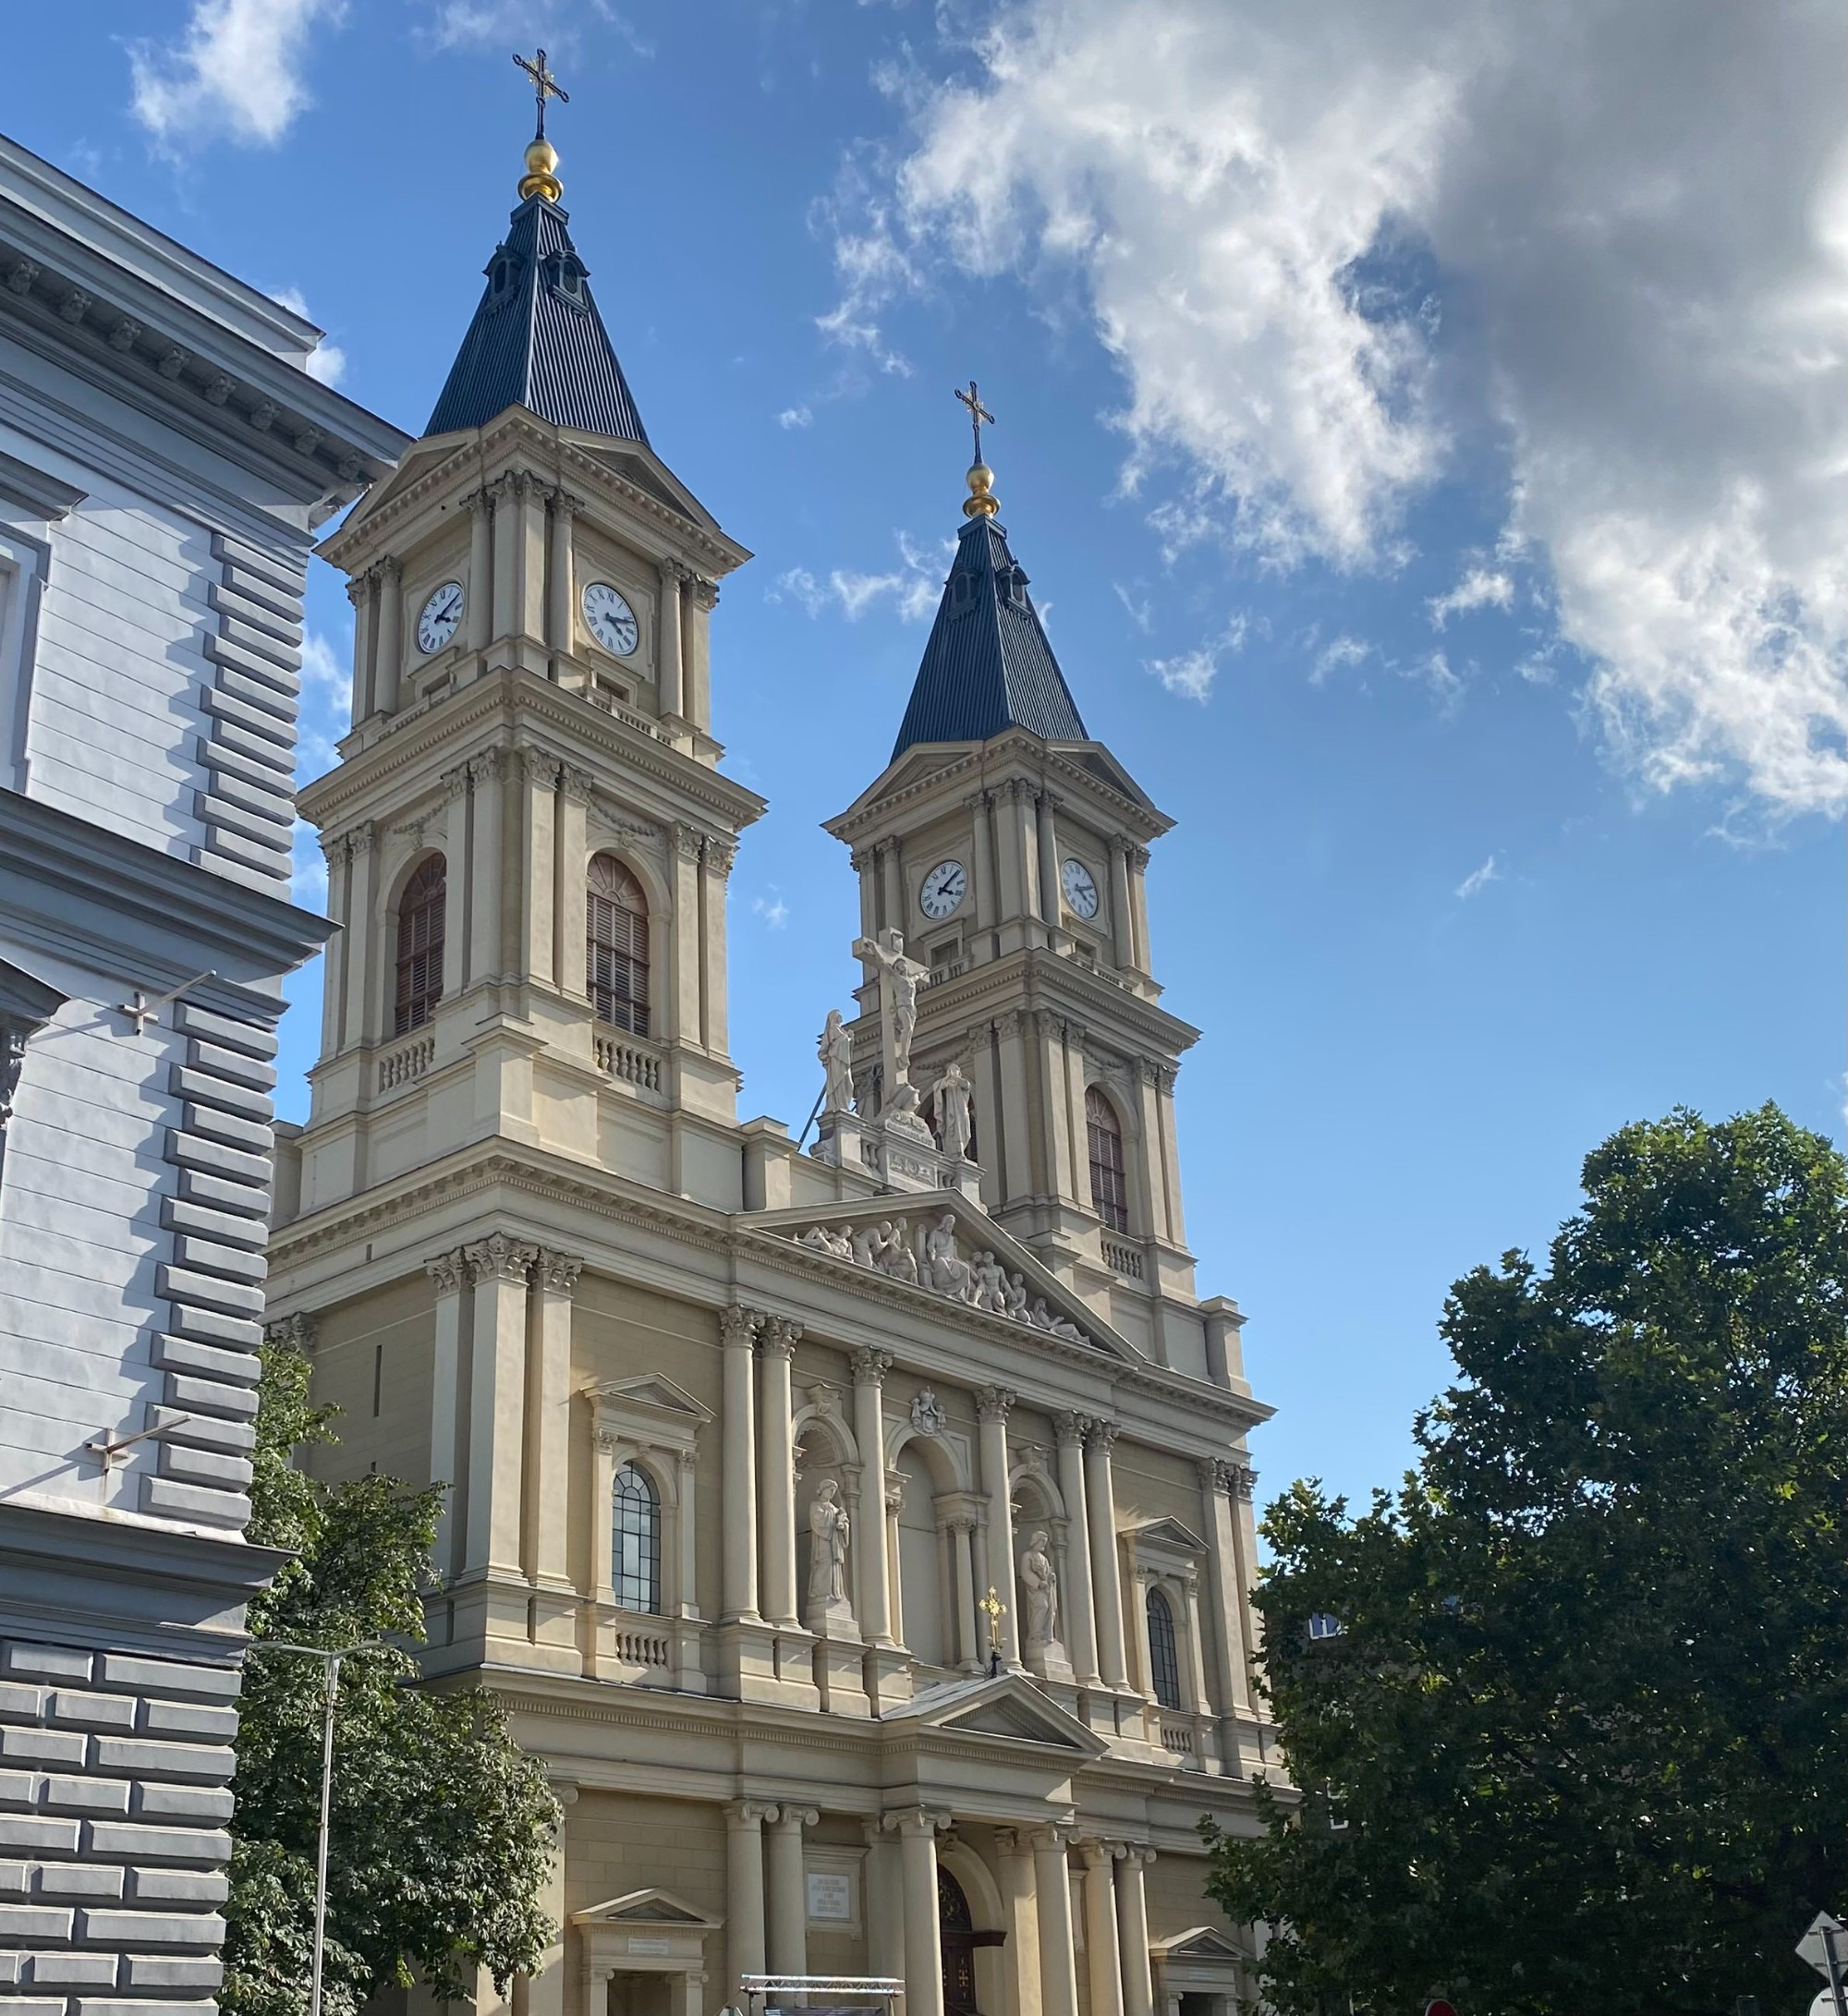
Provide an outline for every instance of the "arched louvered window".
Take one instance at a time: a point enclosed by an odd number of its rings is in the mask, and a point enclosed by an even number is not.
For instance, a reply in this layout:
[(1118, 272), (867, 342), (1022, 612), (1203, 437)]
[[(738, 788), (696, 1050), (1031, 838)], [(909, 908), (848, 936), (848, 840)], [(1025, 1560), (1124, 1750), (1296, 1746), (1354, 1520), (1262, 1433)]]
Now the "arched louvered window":
[(661, 1613), (661, 1509), (659, 1496), (649, 1475), (633, 1463), (625, 1463), (616, 1470), (614, 1486), (612, 1579), (615, 1604), (637, 1613)]
[(1164, 1593), (1152, 1585), (1148, 1591), (1146, 1609), (1153, 1690), (1159, 1705), (1178, 1711), (1182, 1706), (1176, 1633), (1172, 1609)]
[(649, 929), (647, 899), (634, 875), (611, 855), (598, 855), (590, 865), (587, 899), (587, 984), (595, 1012), (601, 1020), (639, 1036), (650, 1034)]
[(403, 1035), (427, 1023), (441, 997), (445, 924), (446, 867), (442, 855), (432, 855), (417, 868), (404, 889), (398, 905), (394, 1033)]
[(1127, 1232), (1129, 1225), (1125, 1161), (1120, 1123), (1109, 1098), (1094, 1087), (1085, 1093), (1092, 1206), (1106, 1226), (1118, 1232)]

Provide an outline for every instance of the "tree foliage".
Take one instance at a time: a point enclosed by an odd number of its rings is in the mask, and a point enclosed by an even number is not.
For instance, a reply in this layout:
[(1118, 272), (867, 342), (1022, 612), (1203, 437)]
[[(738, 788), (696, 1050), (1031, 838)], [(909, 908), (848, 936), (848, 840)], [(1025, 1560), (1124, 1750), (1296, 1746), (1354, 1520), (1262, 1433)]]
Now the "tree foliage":
[[(1454, 1284), (1441, 1325), (1462, 1378), (1416, 1424), (1417, 1468), (1362, 1515), (1299, 1483), (1266, 1516), (1274, 1561), (1260, 1592), (1269, 1686), (1300, 1799), (1260, 1790), (1261, 1835), (1214, 1838), (1214, 1892), (1234, 1918), (1276, 1927), (1260, 1967), (1265, 1995), (1279, 2011), (1415, 2012), (1439, 1994), (1472, 2016), (1732, 2016), (1735, 1996), (1757, 1995), (1768, 2015), (1804, 2009), (1818, 1985), (1791, 1949), (1816, 1909), (1848, 1904), (1848, 1171), (1832, 1145), (1769, 1107), (1715, 1125), (1686, 1111), (1623, 1129), (1585, 1162), (1586, 1205), (1558, 1233), (1544, 1273), (1515, 1251)], [(1339, 1636), (1308, 1636), (1316, 1614), (1338, 1620)]]
[(500, 1704), (485, 1690), (439, 1692), (421, 1685), (410, 1643), (419, 1642), (440, 1488), (419, 1491), (374, 1475), (323, 1488), (292, 1464), (301, 1447), (333, 1441), (332, 1410), (310, 1405), (307, 1360), (286, 1346), (265, 1350), (249, 1537), (296, 1554), (251, 1610), (237, 1749), (237, 1803), (222, 2005), (227, 2016), (298, 2016), (306, 2005), (311, 1941), (324, 1697), (323, 1661), (262, 1649), (265, 1640), (334, 1649), (386, 1639), (342, 1662), (336, 1719), (324, 1998), (330, 2016), (351, 2016), (376, 1990), (422, 1980), (451, 1999), (472, 1992), (477, 1969), (486, 1968), (504, 1990), (516, 1973), (533, 1971), (552, 1933), (538, 1901), (547, 1876), (556, 1810), (539, 1763), (517, 1748)]

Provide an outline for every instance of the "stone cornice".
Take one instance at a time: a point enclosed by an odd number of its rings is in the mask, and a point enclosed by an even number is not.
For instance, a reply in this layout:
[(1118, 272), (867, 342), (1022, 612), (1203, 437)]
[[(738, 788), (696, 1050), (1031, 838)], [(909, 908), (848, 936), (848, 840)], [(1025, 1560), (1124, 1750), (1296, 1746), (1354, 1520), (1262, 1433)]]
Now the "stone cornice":
[(377, 792), (393, 776), (435, 753), (450, 767), (464, 742), (491, 726), (509, 736), (529, 728), (550, 731), (578, 746), (574, 753), (593, 752), (655, 781), (675, 796), (693, 799), (711, 813), (715, 826), (732, 834), (753, 822), (767, 809), (767, 801), (757, 794), (523, 669), (503, 667), (445, 696), (428, 709), (401, 714), (395, 729), (352, 755), (298, 794), (298, 810), (322, 831), (344, 824), (359, 802)]
[[(1182, 1053), (1198, 1040), (1202, 1032), (1161, 1007), (1074, 960), (1040, 947), (1034, 947), (969, 967), (953, 979), (937, 982), (924, 992), (917, 1046), (921, 1054), (930, 1051), (939, 1005), (946, 1016), (954, 1006), (961, 1020), (989, 994), (1003, 997), (1009, 1011), (1065, 1014), (1077, 1011), (1090, 1027), (1114, 1016), (1143, 1037), (1148, 1047), (1166, 1057)], [(1022, 966), (1026, 966), (1026, 986), (1022, 987)], [(855, 1029), (868, 1017), (856, 1017)]]

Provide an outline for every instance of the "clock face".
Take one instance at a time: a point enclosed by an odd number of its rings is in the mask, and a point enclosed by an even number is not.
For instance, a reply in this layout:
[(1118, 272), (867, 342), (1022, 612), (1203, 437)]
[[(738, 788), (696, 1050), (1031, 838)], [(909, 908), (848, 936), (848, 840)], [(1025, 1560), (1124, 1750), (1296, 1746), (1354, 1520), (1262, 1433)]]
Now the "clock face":
[(1098, 912), (1100, 900), (1096, 884), (1088, 869), (1078, 859), (1068, 857), (1062, 863), (1061, 884), (1066, 902), (1076, 914), (1085, 919), (1094, 918)]
[(444, 649), (456, 635), (465, 605), (464, 589), (458, 581), (448, 580), (433, 590), (423, 605), (417, 625), (417, 642), (420, 654), (431, 655)]
[(922, 914), (930, 920), (940, 920), (951, 915), (960, 905), (967, 889), (967, 875), (962, 864), (953, 859), (940, 862), (927, 874), (920, 890), (919, 902)]
[(638, 641), (638, 626), (635, 613), (620, 592), (605, 581), (589, 583), (582, 593), (582, 609), (586, 625), (596, 640), (614, 656), (625, 657), (634, 652)]

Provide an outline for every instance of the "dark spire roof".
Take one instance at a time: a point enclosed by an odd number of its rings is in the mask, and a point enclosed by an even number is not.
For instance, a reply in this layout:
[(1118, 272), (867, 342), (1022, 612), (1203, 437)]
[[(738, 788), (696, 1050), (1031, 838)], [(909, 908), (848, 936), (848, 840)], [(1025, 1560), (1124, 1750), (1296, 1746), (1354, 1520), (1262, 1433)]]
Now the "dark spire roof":
[(983, 741), (1014, 725), (1051, 740), (1086, 740), (1087, 733), (1027, 589), (1027, 576), (1011, 553), (1003, 528), (991, 516), (974, 516), (961, 529), (957, 550), (893, 753), (894, 759), (916, 743)]
[(642, 422), (588, 285), (588, 273), (568, 234), (566, 212), (537, 194), (513, 211), (508, 233), (486, 268), (488, 284), (425, 431), (432, 434), (480, 426), (517, 403), (553, 423), (649, 445)]

